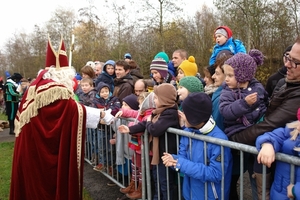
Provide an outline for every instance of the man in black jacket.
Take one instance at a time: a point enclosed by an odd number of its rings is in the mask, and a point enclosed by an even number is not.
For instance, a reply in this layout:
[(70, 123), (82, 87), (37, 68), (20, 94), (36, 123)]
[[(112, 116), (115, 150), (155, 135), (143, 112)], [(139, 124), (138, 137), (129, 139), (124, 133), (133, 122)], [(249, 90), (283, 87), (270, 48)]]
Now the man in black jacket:
[[(270, 98), (279, 80), (285, 77), (287, 70), (288, 69), (284, 66), (282, 66), (278, 71), (273, 74), (268, 78), (266, 86), (266, 91), (268, 92), (269, 96)], [(284, 56), (288, 54), (289, 54), (290, 51), (292, 47), (292, 45), (291, 45), (286, 48), (286, 49), (283, 53), (283, 63), (285, 58)]]

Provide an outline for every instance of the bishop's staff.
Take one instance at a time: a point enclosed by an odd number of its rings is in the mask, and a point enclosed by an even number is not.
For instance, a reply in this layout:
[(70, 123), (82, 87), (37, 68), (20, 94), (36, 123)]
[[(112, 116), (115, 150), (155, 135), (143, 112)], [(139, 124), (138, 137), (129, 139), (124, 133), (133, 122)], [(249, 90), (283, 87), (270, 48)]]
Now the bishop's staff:
[(71, 44), (70, 48), (69, 59), (69, 65), (71, 68), (72, 58), (72, 53), (74, 49), (74, 34), (72, 34)]

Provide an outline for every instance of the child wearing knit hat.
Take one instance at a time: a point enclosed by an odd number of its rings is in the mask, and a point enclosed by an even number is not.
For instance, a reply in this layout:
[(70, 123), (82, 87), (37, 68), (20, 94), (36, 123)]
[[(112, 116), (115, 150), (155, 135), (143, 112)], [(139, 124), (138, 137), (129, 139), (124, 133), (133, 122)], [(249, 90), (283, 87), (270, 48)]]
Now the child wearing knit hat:
[[(229, 198), (231, 173), (232, 169), (232, 161), (230, 148), (226, 147), (222, 148), (221, 146), (210, 143), (206, 143), (201, 140), (185, 136), (180, 137), (179, 153), (176, 155), (166, 151), (162, 157), (163, 163), (166, 167), (172, 167), (184, 174), (182, 189), (183, 199), (223, 199), (228, 200)], [(186, 99), (182, 102), (183, 114), (179, 116), (186, 120), (184, 131), (190, 132), (190, 135), (205, 135), (216, 138), (228, 140), (227, 136), (220, 130), (211, 116), (212, 112), (212, 105), (211, 98), (206, 94), (202, 92), (196, 92), (188, 95)], [(222, 186), (222, 177), (224, 177), (224, 186)], [(221, 161), (221, 156), (224, 156), (224, 162)], [(210, 153), (205, 154), (203, 150), (204, 149)], [(208, 165), (203, 161), (207, 160)], [(223, 191), (224, 197), (222, 194)]]
[(179, 99), (179, 100), (183, 101), (188, 95), (188, 94), (196, 92), (202, 92), (204, 91), (203, 86), (201, 82), (197, 77), (193, 76), (186, 76), (188, 77), (183, 77), (179, 82), (177, 92)]
[[(128, 148), (129, 147), (123, 144), (128, 144), (128, 142), (132, 140), (130, 135), (122, 135), (119, 131), (115, 130), (115, 127), (118, 127), (121, 123), (121, 119), (115, 118), (114, 122), (113, 120), (114, 125), (112, 127), (115, 132), (113, 139), (110, 139), (110, 144), (115, 144), (116, 146), (116, 160), (115, 162), (117, 166), (117, 171), (122, 175), (127, 177), (130, 171), (130, 168), (128, 168), (131, 158), (133, 154), (133, 151)], [(139, 108), (138, 97), (134, 94), (130, 94), (123, 98), (122, 104), (121, 111), (128, 110), (138, 110)], [(119, 112), (115, 115), (117, 117)]]
[(225, 85), (221, 93), (220, 100), (220, 104), (219, 108), (221, 113), (224, 117), (225, 132), (229, 137), (237, 132), (241, 131), (246, 128), (256, 123), (264, 114), (266, 110), (266, 106), (268, 103), (268, 95), (264, 88), (262, 84), (254, 78), (255, 73), (258, 65), (261, 65), (263, 62), (263, 55), (259, 50), (253, 49), (248, 53), (250, 54), (239, 53), (230, 58), (224, 63)]
[(237, 39), (233, 39), (232, 34), (232, 32), (230, 28), (226, 26), (220, 26), (216, 28), (214, 32), (214, 36), (216, 43), (213, 49), (212, 54), (209, 61), (209, 66), (213, 65), (214, 64), (219, 53), (220, 52), (223, 50), (228, 50), (233, 54), (235, 54), (239, 52), (246, 53), (246, 49), (242, 42), (241, 41)]
[(150, 65), (150, 70), (153, 81), (154, 79), (155, 85), (158, 85), (164, 83), (170, 83), (176, 86), (176, 82), (175, 79), (169, 71), (168, 73), (168, 66), (166, 62), (163, 58), (159, 57), (158, 57), (153, 60), (152, 61)]
[(177, 70), (177, 77), (176, 75), (177, 81), (180, 81), (180, 79), (186, 76), (196, 76), (197, 72), (198, 72), (198, 68), (196, 62), (195, 64), (195, 60), (194, 56), (189, 56), (188, 60), (184, 60), (179, 66)]
[[(135, 151), (135, 153), (133, 156), (131, 164), (132, 173), (131, 181), (128, 187), (119, 189), (121, 193), (126, 194), (127, 197), (131, 199), (138, 199), (142, 198), (142, 186), (141, 153), (141, 136), (143, 132), (131, 135), (131, 140), (128, 144), (129, 148)], [(139, 110), (133, 110), (123, 109), (115, 115), (116, 117), (121, 116), (127, 118), (135, 118), (135, 121), (128, 123), (128, 127), (132, 126), (141, 121), (146, 121), (149, 116), (151, 116), (152, 112), (155, 108), (154, 98), (154, 94), (152, 91), (151, 93), (147, 92), (142, 92), (138, 97), (139, 106)], [(135, 185), (139, 185), (136, 190)]]
[[(259, 50), (253, 49), (248, 54), (242, 53), (238, 53), (226, 60), (223, 66), (225, 77), (225, 85), (221, 93), (219, 101), (219, 109), (224, 118), (224, 131), (228, 137), (240, 132), (249, 127), (259, 122), (263, 117), (268, 105), (268, 94), (261, 83), (254, 78), (257, 67), (263, 63), (264, 56)], [(237, 163), (233, 167), (233, 172), (238, 172), (237, 174), (233, 173), (231, 186), (232, 188), (231, 198), (237, 197), (236, 185), (239, 178), (240, 158), (238, 154), (233, 154), (234, 163)]]
[[(145, 121), (140, 122), (137, 124), (129, 127), (121, 124), (118, 128), (119, 131), (123, 133), (135, 134), (147, 130), (150, 137), (149, 141), (152, 141), (152, 150), (153, 156), (151, 162), (155, 186), (155, 193), (153, 196), (157, 198), (159, 193), (162, 199), (174, 199), (173, 197), (174, 193), (175, 177), (176, 172), (173, 170), (167, 170), (160, 159), (164, 152), (175, 153), (177, 152), (176, 135), (166, 132), (169, 127), (180, 129), (179, 120), (176, 99), (176, 90), (174, 86), (168, 83), (163, 83), (159, 85), (154, 87), (154, 100), (156, 107), (153, 111), (151, 116)], [(165, 145), (167, 142), (167, 148)], [(166, 185), (169, 184), (169, 187)]]
[(177, 76), (174, 74), (176, 74), (176, 70), (172, 61), (170, 59), (169, 61), (169, 56), (164, 52), (160, 52), (156, 54), (154, 58), (154, 59), (161, 58), (166, 61), (166, 62), (168, 66), (168, 71), (173, 77)]

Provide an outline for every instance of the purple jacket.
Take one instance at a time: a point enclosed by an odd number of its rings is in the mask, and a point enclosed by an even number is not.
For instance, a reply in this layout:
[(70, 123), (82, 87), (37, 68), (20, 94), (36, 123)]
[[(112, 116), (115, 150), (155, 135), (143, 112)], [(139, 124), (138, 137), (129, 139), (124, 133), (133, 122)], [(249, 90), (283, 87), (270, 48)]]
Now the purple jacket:
[[(263, 116), (266, 110), (268, 102), (268, 94), (265, 90), (262, 84), (255, 79), (252, 79), (249, 83), (247, 88), (234, 89), (230, 89), (225, 83), (224, 88), (221, 93), (219, 104), (220, 113), (224, 116), (224, 125), (225, 129), (224, 131), (227, 135), (229, 137), (234, 134), (239, 132), (251, 126), (259, 121)], [(248, 95), (255, 92), (258, 92), (258, 97), (257, 102), (250, 106), (246, 103), (245, 98)]]

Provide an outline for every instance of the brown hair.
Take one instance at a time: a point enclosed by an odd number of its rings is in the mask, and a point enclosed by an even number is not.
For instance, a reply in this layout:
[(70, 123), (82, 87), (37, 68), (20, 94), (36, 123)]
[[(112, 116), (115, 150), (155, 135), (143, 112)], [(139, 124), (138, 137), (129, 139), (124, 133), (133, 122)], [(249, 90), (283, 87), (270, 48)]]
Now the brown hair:
[(209, 71), (207, 67), (206, 66), (203, 70), (204, 76), (208, 78), (213, 79), (211, 78), (212, 76)]
[(218, 67), (222, 70), (223, 74), (224, 72), (223, 66), (225, 62), (225, 61), (232, 57), (234, 55), (226, 55), (224, 56), (223, 56), (216, 60), (216, 61), (214, 65), (215, 69)]
[(127, 62), (124, 60), (118, 60), (115, 65), (118, 66), (123, 66), (123, 67), (125, 71), (130, 70), (130, 66), (129, 66), (128, 62)]
[(128, 63), (128, 64), (130, 67), (130, 69), (135, 69), (139, 66), (137, 64), (134, 60), (130, 60)]
[(91, 66), (87, 65), (85, 65), (85, 66), (81, 68), (81, 73), (87, 74), (90, 78), (94, 79), (95, 78), (95, 74), (94, 70)]
[(93, 79), (89, 78), (84, 78), (79, 82), (82, 83), (87, 83), (91, 86), (94, 86)]

